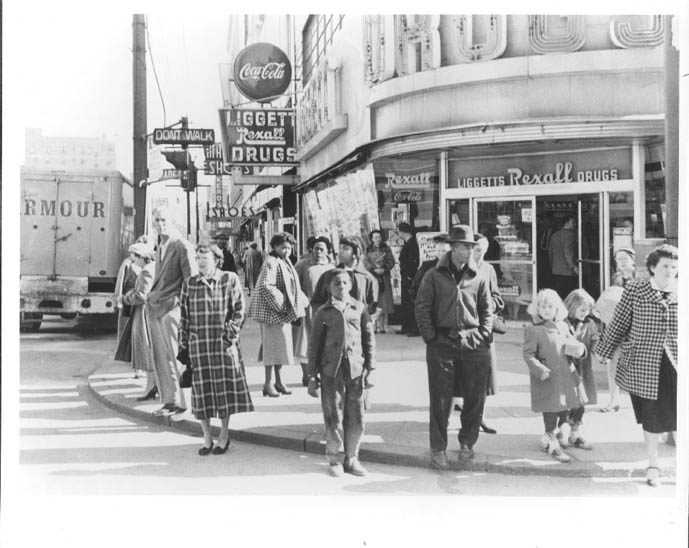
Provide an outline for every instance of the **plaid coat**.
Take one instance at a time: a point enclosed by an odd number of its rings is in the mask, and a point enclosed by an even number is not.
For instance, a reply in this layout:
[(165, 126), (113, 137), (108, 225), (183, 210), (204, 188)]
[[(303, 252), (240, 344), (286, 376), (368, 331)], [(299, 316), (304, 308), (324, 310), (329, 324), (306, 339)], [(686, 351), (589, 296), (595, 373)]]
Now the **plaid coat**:
[(658, 382), (662, 355), (666, 344), (669, 350), (668, 356), (673, 363), (677, 365), (677, 331), (678, 327), (677, 304), (677, 295), (671, 294), (666, 304), (658, 291), (651, 286), (650, 280), (629, 282), (624, 290), (620, 303), (616, 306), (613, 318), (594, 351), (602, 357), (610, 359), (620, 345), (622, 354), (618, 363), (615, 381), (622, 388), (635, 395), (649, 399), (658, 399)]
[(221, 418), (237, 412), (254, 411), (239, 347), (239, 333), (244, 321), (245, 309), (244, 295), (238, 275), (218, 270), (207, 280), (201, 274), (192, 276), (183, 283), (181, 294), (181, 314), (179, 334), (179, 350), (187, 349), (193, 366), (192, 385), (192, 411), (197, 419), (206, 419), (216, 416)]
[(252, 296), (248, 311), (248, 316), (260, 323), (277, 324), (291, 323), (305, 315), (305, 310), (309, 303), (307, 298), (302, 291), (297, 273), (289, 261), (285, 261), (274, 256), (268, 256), (263, 265)]

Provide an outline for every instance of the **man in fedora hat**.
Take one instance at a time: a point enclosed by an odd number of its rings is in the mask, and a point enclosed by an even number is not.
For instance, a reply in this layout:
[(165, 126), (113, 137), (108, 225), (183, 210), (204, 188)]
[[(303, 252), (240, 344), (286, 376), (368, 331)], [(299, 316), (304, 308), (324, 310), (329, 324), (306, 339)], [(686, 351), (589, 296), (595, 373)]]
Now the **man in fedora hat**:
[(473, 447), (478, 438), (490, 375), (490, 343), (492, 339), (493, 304), (488, 280), (479, 274), (471, 258), (475, 243), (473, 230), (468, 225), (459, 225), (452, 228), (448, 238), (451, 248), (423, 278), (415, 302), (416, 318), (421, 335), (426, 343), (430, 406), (429, 430), (432, 466), (439, 469), (446, 469), (450, 466), (446, 455), (448, 419), (452, 402), (455, 376), (460, 374), (464, 398), (459, 436), (461, 460), (473, 458)]

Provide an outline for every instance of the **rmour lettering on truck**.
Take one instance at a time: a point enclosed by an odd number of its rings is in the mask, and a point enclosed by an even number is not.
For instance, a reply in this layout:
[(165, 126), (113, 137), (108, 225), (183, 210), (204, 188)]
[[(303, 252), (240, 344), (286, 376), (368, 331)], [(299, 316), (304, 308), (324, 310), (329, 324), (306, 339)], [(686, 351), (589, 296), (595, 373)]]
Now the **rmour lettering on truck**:
[(61, 200), (58, 206), (56, 200), (37, 200), (26, 198), (23, 215), (28, 216), (55, 216), (57, 212), (62, 217), (76, 216), (81, 217), (91, 216), (94, 218), (105, 218), (104, 210), (105, 204), (99, 201), (81, 201), (73, 202), (69, 200)]

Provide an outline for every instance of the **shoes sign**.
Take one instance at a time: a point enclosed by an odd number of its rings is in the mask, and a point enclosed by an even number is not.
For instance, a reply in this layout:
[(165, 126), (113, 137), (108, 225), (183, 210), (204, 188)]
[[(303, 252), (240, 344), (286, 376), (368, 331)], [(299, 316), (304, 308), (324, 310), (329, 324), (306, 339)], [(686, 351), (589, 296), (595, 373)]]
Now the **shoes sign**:
[(261, 42), (250, 45), (239, 52), (236, 57), (233, 67), (234, 82), (240, 92), (250, 100), (263, 103), (270, 102), (284, 93), (289, 86), (292, 75), (292, 67), (287, 55), (275, 45), (268, 43)]

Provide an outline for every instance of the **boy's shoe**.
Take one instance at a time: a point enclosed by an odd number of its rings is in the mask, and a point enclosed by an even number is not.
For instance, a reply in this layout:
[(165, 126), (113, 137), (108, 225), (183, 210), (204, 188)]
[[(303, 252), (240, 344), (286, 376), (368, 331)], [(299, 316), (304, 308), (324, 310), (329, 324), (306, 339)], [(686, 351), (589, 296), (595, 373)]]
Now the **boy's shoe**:
[(570, 435), (568, 442), (571, 447), (580, 449), (589, 450), (593, 450), (592, 444), (586, 441), (579, 433)]
[(473, 448), (466, 444), (461, 443), (460, 446), (459, 454), (459, 458), (463, 460), (469, 460), (473, 458), (474, 457), (474, 453)]
[(329, 464), (329, 474), (334, 477), (342, 477), (344, 474), (344, 469), (342, 464), (338, 462), (334, 462)]
[(431, 456), (431, 466), (436, 469), (445, 470), (449, 469), (449, 462), (445, 451), (432, 451)]
[(562, 451), (560, 446), (557, 441), (551, 441), (548, 446), (547, 451), (549, 455), (560, 462), (565, 463), (569, 462), (571, 459), (571, 457)]
[(354, 457), (345, 461), (344, 470), (346, 472), (359, 477), (367, 475), (367, 470), (362, 466), (357, 457)]

